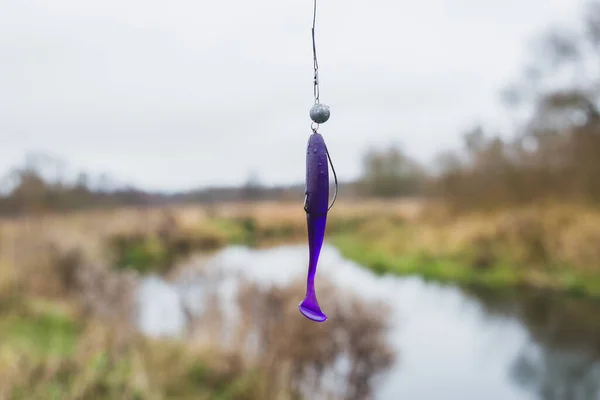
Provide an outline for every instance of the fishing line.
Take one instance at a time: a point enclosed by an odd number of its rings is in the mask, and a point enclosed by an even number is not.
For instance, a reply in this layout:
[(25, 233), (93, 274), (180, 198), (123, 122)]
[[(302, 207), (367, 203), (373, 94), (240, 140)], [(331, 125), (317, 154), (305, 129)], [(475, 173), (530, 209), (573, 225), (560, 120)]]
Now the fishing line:
[[(330, 115), (330, 110), (328, 106), (320, 104), (319, 67), (317, 55), (315, 32), (317, 12), (317, 0), (314, 0), (313, 5), (313, 18), (311, 31), (312, 35), (313, 62), (314, 70), (313, 85), (314, 101), (314, 105), (310, 112), (310, 116), (313, 121), (311, 124), (311, 129), (313, 133), (317, 133), (319, 125), (327, 121)], [(335, 188), (332, 202), (328, 208), (327, 212), (332, 208), (336, 201), (339, 187), (336, 171), (327, 147), (324, 148), (326, 149), (328, 162), (331, 167), (334, 177), (334, 184)], [(306, 211), (306, 197), (304, 207)]]
[(334, 176), (334, 181), (335, 189), (333, 199), (327, 211), (329, 211), (333, 206), (334, 205), (337, 198), (338, 192), (338, 180), (336, 172), (333, 164), (331, 158), (330, 154), (327, 147), (325, 145), (326, 154)]
[(314, 0), (313, 14), (312, 35), (313, 58), (314, 64), (314, 92), (315, 104), (318, 104), (320, 99), (319, 98), (320, 94), (319, 89), (318, 68), (318, 64), (316, 48), (315, 32), (317, 9), (317, 0)]

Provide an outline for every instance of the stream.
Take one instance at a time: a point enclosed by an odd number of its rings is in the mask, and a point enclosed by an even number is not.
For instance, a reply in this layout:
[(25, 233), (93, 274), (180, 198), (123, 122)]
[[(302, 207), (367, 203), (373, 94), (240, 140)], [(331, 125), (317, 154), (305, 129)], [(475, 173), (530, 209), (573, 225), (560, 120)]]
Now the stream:
[[(433, 284), (414, 277), (378, 276), (357, 264), (342, 257), (337, 249), (326, 245), (323, 249), (317, 274), (317, 294), (320, 298), (326, 289), (328, 298), (352, 293), (365, 301), (380, 301), (388, 306), (386, 339), (396, 354), (394, 361), (373, 384), (372, 395), (375, 399), (464, 400), (553, 400), (600, 400), (600, 303), (530, 291), (510, 292), (493, 292)], [(150, 336), (179, 337), (187, 331), (190, 315), (202, 315), (214, 307), (206, 299), (207, 293), (216, 293), (223, 322), (229, 327), (240, 319), (240, 311), (235, 302), (241, 280), (246, 280), (264, 288), (288, 285), (294, 280), (305, 279), (308, 254), (305, 245), (259, 249), (231, 246), (208, 258), (191, 259), (182, 269), (177, 278), (168, 281), (156, 276), (146, 276), (138, 289), (136, 323), (141, 331)], [(319, 289), (319, 282), (326, 278), (334, 284), (334, 288)], [(223, 333), (219, 339), (225, 343), (236, 340)], [(297, 303), (303, 299), (304, 291), (297, 291)], [(336, 320), (331, 317), (325, 324), (336, 324)], [(326, 301), (321, 308), (328, 314)], [(305, 318), (297, 311), (297, 319)], [(232, 332), (231, 327), (220, 332)]]

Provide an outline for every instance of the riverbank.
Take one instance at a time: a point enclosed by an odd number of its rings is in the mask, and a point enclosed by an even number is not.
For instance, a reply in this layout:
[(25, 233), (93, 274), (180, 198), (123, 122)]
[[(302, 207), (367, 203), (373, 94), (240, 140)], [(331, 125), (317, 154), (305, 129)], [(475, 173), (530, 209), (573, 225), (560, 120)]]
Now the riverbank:
[[(416, 275), (432, 281), (485, 287), (510, 289), (522, 287), (600, 298), (600, 211), (580, 206), (560, 204), (540, 204), (528, 207), (457, 215), (449, 212), (439, 205), (427, 204), (416, 201), (373, 201), (361, 203), (339, 203), (329, 215), (327, 240), (339, 248), (344, 256), (380, 274)], [(260, 247), (289, 242), (306, 242), (305, 214), (294, 204), (259, 204), (214, 212), (210, 222), (225, 235), (227, 241)]]
[[(151, 246), (138, 248), (128, 242), (124, 253), (134, 264), (129, 264), (117, 245), (122, 238), (146, 238), (144, 243), (159, 243), (159, 250), (167, 247), (160, 239), (169, 220), (162, 210), (123, 209), (8, 219), (0, 221), (0, 353), (0, 373), (3, 383), (0, 387), (0, 399), (58, 398), (68, 400), (92, 398), (100, 400), (107, 399), (252, 399), (259, 398), (273, 383), (264, 370), (247, 365), (239, 353), (224, 351), (210, 344), (145, 337), (137, 332), (131, 321), (136, 277), (146, 272), (154, 272), (169, 259)], [(177, 230), (176, 237), (186, 238), (190, 236), (186, 230)], [(204, 234), (200, 227), (198, 237), (211, 238), (213, 234)], [(201, 243), (195, 245), (212, 247), (220, 243)], [(191, 225), (197, 225), (191, 212)], [(168, 254), (175, 254), (173, 247)]]
[(99, 319), (82, 318), (73, 305), (63, 301), (17, 297), (18, 296), (0, 298), (0, 372), (3, 382), (0, 386), (0, 399), (43, 399), (52, 398), (70, 400), (94, 398), (99, 400), (120, 399), (229, 399), (260, 398), (260, 388), (266, 381), (260, 371), (244, 369), (238, 355), (223, 352), (204, 346), (195, 346), (188, 343), (147, 338), (123, 328), (118, 328)]
[[(494, 287), (515, 287), (524, 286), (588, 296), (600, 296), (600, 211), (577, 206), (549, 204), (495, 212), (455, 215), (444, 212), (442, 208), (415, 201), (371, 201), (348, 203), (337, 203), (329, 216), (326, 239), (340, 249), (344, 256), (376, 272), (400, 275), (418, 275), (434, 281)], [(156, 272), (167, 276), (176, 264), (194, 253), (215, 251), (229, 244), (241, 244), (253, 247), (266, 247), (289, 243), (304, 243), (306, 239), (306, 221), (304, 212), (297, 202), (287, 203), (264, 202), (233, 204), (208, 207), (190, 206), (149, 209), (128, 209), (88, 212), (0, 221), (0, 286), (14, 280), (23, 280), (36, 291), (51, 291), (57, 285), (55, 267), (66, 269), (62, 274), (70, 274), (67, 257), (84, 259), (107, 264), (120, 271), (133, 270), (139, 273)]]
[[(152, 339), (139, 335), (132, 325), (132, 302), (136, 281), (148, 273), (156, 273), (168, 278), (177, 276), (186, 259), (200, 252), (209, 253), (232, 243), (246, 243), (256, 246), (299, 239), (305, 236), (301, 207), (298, 214), (281, 213), (282, 207), (262, 204), (219, 208), (185, 207), (154, 209), (122, 209), (17, 218), (0, 220), (0, 337), (0, 373), (11, 384), (0, 387), (0, 398), (54, 397), (68, 400), (84, 398), (108, 399), (116, 397), (131, 399), (194, 398), (246, 399), (271, 398), (275, 392), (283, 398), (298, 398), (300, 387), (312, 365), (328, 365), (336, 360), (339, 351), (352, 354), (353, 347), (366, 356), (383, 348), (369, 345), (368, 349), (352, 346), (367, 328), (372, 332), (377, 323), (384, 327), (372, 313), (355, 311), (360, 307), (352, 307), (352, 319), (345, 313), (350, 311), (341, 306), (332, 307), (331, 315), (340, 322), (324, 326), (306, 326), (305, 321), (297, 318), (297, 294), (302, 291), (302, 284), (268, 291), (250, 286), (237, 294), (251, 315), (261, 316), (260, 309), (268, 307), (278, 321), (252, 319), (235, 334), (250, 335), (265, 345), (281, 338), (279, 345), (261, 353), (257, 359), (247, 359), (241, 348), (222, 351), (219, 347), (220, 334), (210, 335), (212, 341), (196, 343), (189, 332), (177, 341)], [(326, 352), (312, 352), (302, 346), (316, 341), (330, 347)], [(283, 316), (288, 319), (286, 335), (281, 335), (276, 328)], [(359, 375), (356, 384), (365, 383)], [(380, 362), (389, 359), (376, 356)], [(254, 302), (247, 301), (250, 294)]]
[[(442, 206), (409, 201), (382, 201), (350, 204), (340, 203), (329, 215), (327, 240), (339, 248), (344, 256), (380, 274), (416, 275), (432, 281), (495, 288), (513, 289), (523, 287), (600, 298), (600, 211), (580, 206), (560, 204), (540, 204), (528, 207), (456, 215), (448, 212)], [(296, 207), (264, 204), (216, 215), (213, 221), (219, 220), (231, 241), (256, 246), (267, 246), (284, 242), (304, 242), (306, 238), (304, 213)]]
[(339, 248), (343, 255), (378, 273), (389, 273), (397, 275), (418, 275), (430, 280), (465, 285), (508, 289), (522, 287), (560, 292), (581, 296), (600, 297), (600, 212), (575, 206), (541, 205), (533, 207), (487, 213), (475, 213), (459, 216), (427, 214), (411, 221), (402, 221), (389, 218), (374, 219), (365, 222), (350, 232), (341, 232), (333, 235), (331, 242)]

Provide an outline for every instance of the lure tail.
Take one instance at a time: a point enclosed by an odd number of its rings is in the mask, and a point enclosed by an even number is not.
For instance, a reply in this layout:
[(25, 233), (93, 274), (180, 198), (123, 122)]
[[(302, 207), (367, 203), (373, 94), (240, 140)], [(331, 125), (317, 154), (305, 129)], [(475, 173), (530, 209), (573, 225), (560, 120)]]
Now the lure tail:
[(300, 312), (307, 318), (316, 322), (324, 322), (327, 318), (320, 308), (316, 295), (315, 284), (315, 278), (318, 261), (323, 242), (327, 216), (323, 215), (314, 216), (307, 212), (307, 219), (309, 246), (309, 261), (307, 281), (306, 294), (304, 299), (299, 305)]

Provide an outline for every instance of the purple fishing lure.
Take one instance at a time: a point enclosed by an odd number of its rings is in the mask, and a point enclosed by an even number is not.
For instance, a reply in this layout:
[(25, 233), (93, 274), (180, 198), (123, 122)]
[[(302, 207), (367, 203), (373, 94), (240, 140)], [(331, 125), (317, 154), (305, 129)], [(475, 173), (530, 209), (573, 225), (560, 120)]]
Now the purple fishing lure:
[(304, 208), (306, 212), (308, 232), (309, 254), (309, 261), (306, 294), (304, 299), (299, 305), (299, 310), (304, 316), (313, 321), (320, 322), (326, 321), (327, 317), (321, 310), (316, 296), (315, 285), (315, 278), (318, 261), (324, 239), (327, 217), (327, 213), (329, 209), (329, 175), (328, 166), (329, 156), (325, 142), (321, 134), (314, 132), (309, 139), (307, 148), (306, 165), (306, 188)]

